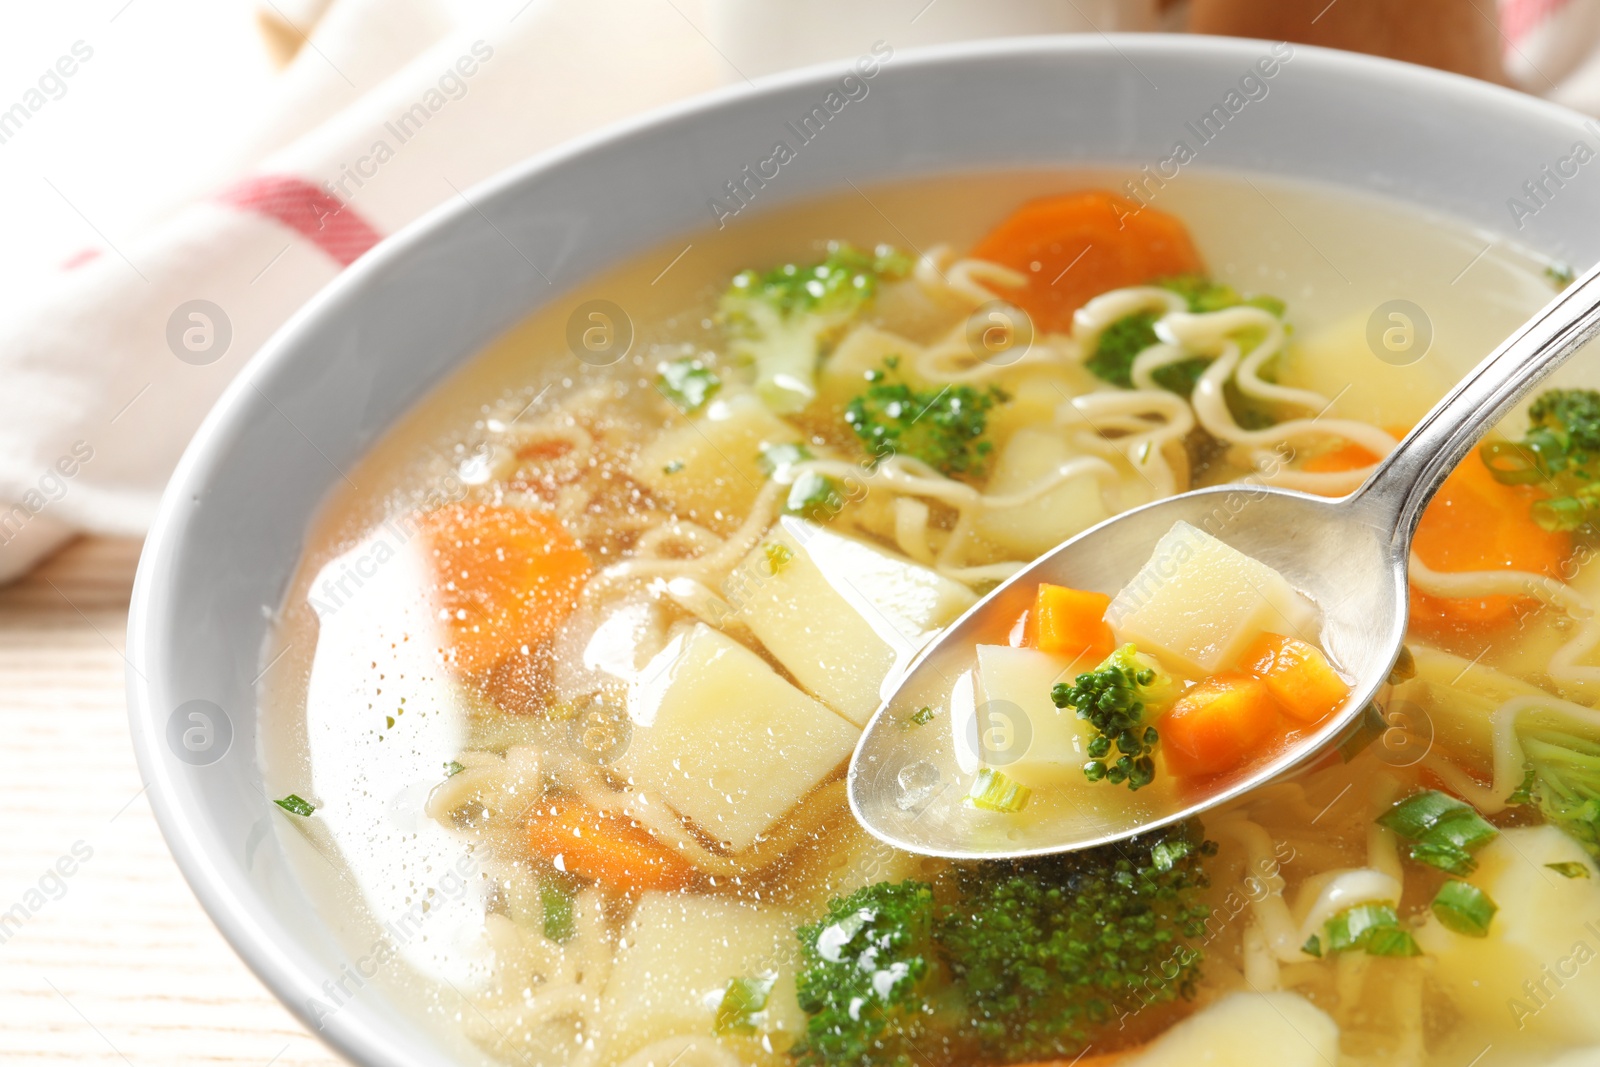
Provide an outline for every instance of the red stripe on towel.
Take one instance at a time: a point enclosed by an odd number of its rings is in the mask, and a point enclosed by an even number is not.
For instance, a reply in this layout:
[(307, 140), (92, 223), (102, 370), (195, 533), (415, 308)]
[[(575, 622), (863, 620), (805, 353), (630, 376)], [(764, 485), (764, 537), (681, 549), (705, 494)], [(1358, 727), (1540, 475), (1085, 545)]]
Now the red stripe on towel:
[(295, 177), (266, 175), (250, 177), (223, 191), (217, 198), (219, 202), (272, 219), (304, 236), (342, 266), (348, 266), (380, 240), (382, 235), (347, 204), (314, 184)]
[(1500, 0), (1499, 11), (1501, 28), (1510, 43), (1519, 41), (1543, 22), (1553, 17), (1569, 4), (1570, 0)]

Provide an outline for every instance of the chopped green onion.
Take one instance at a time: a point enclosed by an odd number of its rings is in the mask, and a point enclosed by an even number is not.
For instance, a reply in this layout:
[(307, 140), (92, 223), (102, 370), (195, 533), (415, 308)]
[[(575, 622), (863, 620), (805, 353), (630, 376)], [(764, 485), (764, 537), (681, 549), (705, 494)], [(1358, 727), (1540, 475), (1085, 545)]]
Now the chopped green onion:
[(1431, 905), (1433, 913), (1445, 927), (1463, 935), (1475, 937), (1486, 937), (1490, 923), (1498, 907), (1479, 887), (1463, 881), (1448, 880), (1440, 887)]
[(1319, 956), (1324, 949), (1329, 953), (1353, 950), (1361, 950), (1372, 956), (1405, 957), (1420, 955), (1420, 949), (1411, 933), (1401, 925), (1395, 907), (1387, 903), (1370, 903), (1351, 907), (1329, 919), (1325, 926), (1326, 942), (1314, 937), (1301, 947), (1303, 951)]
[(292, 793), (283, 798), (274, 800), (274, 803), (284, 810), (294, 815), (302, 817), (309, 817), (314, 814), (316, 807), (297, 795)]
[(1529, 804), (1533, 802), (1532, 791), (1536, 781), (1535, 769), (1530, 765), (1525, 767), (1525, 774), (1522, 783), (1507, 798), (1505, 803), (1509, 806), (1520, 806)]
[(721, 379), (701, 361), (694, 358), (685, 358), (660, 365), (657, 389), (683, 413), (692, 414), (704, 406), (721, 388)]
[(1483, 463), (1495, 480), (1503, 484), (1514, 485), (1535, 484), (1546, 479), (1546, 475), (1540, 470), (1536, 461), (1522, 445), (1508, 441), (1493, 441), (1482, 444), (1479, 450)]
[(1472, 852), (1498, 837), (1498, 830), (1474, 810), (1468, 809), (1444, 818), (1433, 826), (1421, 840), (1429, 843), (1452, 845)]
[(792, 485), (784, 504), (785, 512), (815, 521), (824, 521), (836, 514), (843, 508), (844, 500), (834, 480), (813, 471), (801, 473)]
[(1367, 939), (1365, 950), (1369, 956), (1390, 957), (1412, 957), (1421, 955), (1421, 950), (1410, 932), (1400, 927), (1381, 927), (1373, 930)]
[(1320, 937), (1316, 935), (1311, 935), (1303, 945), (1301, 951), (1316, 958), (1321, 958), (1323, 954)]
[(558, 877), (542, 878), (539, 884), (543, 931), (545, 938), (557, 943), (563, 943), (571, 939), (576, 933), (575, 918), (575, 895), (571, 887)]
[(1378, 824), (1412, 840), (1422, 839), (1427, 831), (1448, 815), (1473, 809), (1463, 801), (1437, 790), (1427, 790), (1412, 795), (1399, 802), (1377, 819)]
[(451, 760), (444, 764), (445, 773), (447, 778), (452, 777), (462, 772), (466, 768), (459, 761)]
[(920, 726), (925, 725), (933, 719), (937, 713), (931, 706), (922, 706), (909, 717), (912, 724)]
[(682, 471), (685, 467), (685, 463), (681, 460), (672, 460), (663, 466), (662, 470), (664, 474), (674, 474)]
[(1348, 763), (1368, 748), (1371, 743), (1381, 737), (1390, 729), (1390, 725), (1383, 712), (1375, 703), (1369, 703), (1360, 714), (1356, 727), (1337, 747), (1337, 751), (1343, 762)]
[(1326, 924), (1327, 942), (1326, 948), (1330, 953), (1356, 948), (1365, 948), (1374, 931), (1386, 927), (1398, 927), (1399, 921), (1394, 905), (1372, 903), (1353, 906), (1332, 917)]
[(1573, 879), (1579, 878), (1588, 879), (1592, 877), (1590, 869), (1586, 864), (1574, 861), (1547, 863), (1545, 866), (1566, 878)]
[(1402, 645), (1397, 658), (1387, 678), (1387, 683), (1391, 685), (1398, 685), (1415, 677), (1416, 673), (1416, 667), (1414, 657), (1408, 646)]
[(1410, 850), (1411, 859), (1459, 875), (1470, 873), (1477, 866), (1470, 853), (1497, 837), (1499, 831), (1465, 802), (1436, 790), (1426, 790), (1404, 799), (1376, 820), (1379, 824), (1414, 842)]
[(786, 442), (765, 445), (761, 448), (758, 459), (758, 464), (763, 473), (770, 477), (789, 467), (814, 458), (810, 450), (803, 444)]
[(967, 806), (1000, 813), (1016, 813), (1022, 811), (1031, 797), (1031, 789), (1013, 780), (998, 770), (982, 768), (964, 801)]
[(1530, 514), (1536, 525), (1548, 532), (1562, 532), (1576, 530), (1585, 524), (1589, 509), (1584, 501), (1574, 496), (1564, 496), (1536, 501), (1531, 505)]
[(765, 1010), (778, 976), (775, 971), (753, 977), (736, 977), (730, 981), (718, 1005), (715, 1015), (714, 1029), (717, 1034), (754, 1033), (761, 1014)]
[(1454, 875), (1468, 875), (1477, 869), (1476, 862), (1468, 851), (1453, 844), (1420, 842), (1412, 845), (1409, 851), (1410, 858), (1415, 861), (1429, 865)]

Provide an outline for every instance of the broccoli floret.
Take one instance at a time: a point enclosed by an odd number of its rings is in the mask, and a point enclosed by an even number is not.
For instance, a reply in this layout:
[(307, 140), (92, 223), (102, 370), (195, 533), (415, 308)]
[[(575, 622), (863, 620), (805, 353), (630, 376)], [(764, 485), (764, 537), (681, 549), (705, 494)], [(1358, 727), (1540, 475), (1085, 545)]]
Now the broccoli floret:
[(1528, 409), (1529, 431), (1519, 442), (1492, 441), (1480, 446), (1482, 459), (1496, 479), (1507, 484), (1536, 484), (1552, 489), (1552, 496), (1532, 504), (1532, 517), (1542, 528), (1552, 531), (1573, 530), (1584, 524), (1600, 503), (1600, 428), (1600, 392), (1584, 389), (1554, 389), (1541, 394)]
[[(1057, 708), (1074, 708), (1079, 718), (1091, 723), (1096, 733), (1087, 746), (1090, 759), (1082, 768), (1089, 781), (1126, 782), (1131, 791), (1151, 783), (1155, 769), (1151, 754), (1159, 738), (1156, 727), (1145, 724), (1147, 717), (1152, 719), (1177, 697), (1177, 685), (1152, 657), (1139, 653), (1136, 647), (1129, 643), (1117, 649), (1093, 671), (1078, 675), (1072, 684), (1058, 683), (1052, 688), (1051, 699)], [(1115, 760), (1110, 759), (1113, 745), (1119, 754)]]
[(1530, 728), (1518, 732), (1527, 765), (1527, 777), (1522, 787), (1507, 800), (1514, 804), (1536, 804), (1544, 819), (1575, 839), (1595, 858), (1600, 859), (1600, 742), (1553, 728)]
[(748, 269), (735, 276), (720, 302), (718, 318), (729, 338), (731, 354), (755, 366), (757, 392), (773, 411), (790, 415), (804, 409), (815, 396), (815, 371), (823, 347), (868, 305), (882, 281), (903, 278), (911, 269), (911, 259), (887, 246), (879, 246), (871, 255), (842, 242), (829, 243), (826, 259), (814, 265), (786, 264), (764, 273)]
[(1010, 398), (1002, 390), (992, 386), (982, 391), (966, 385), (949, 385), (937, 390), (919, 390), (897, 379), (898, 359), (890, 356), (883, 369), (867, 372), (868, 389), (848, 403), (843, 417), (872, 455), (879, 458), (900, 454), (922, 460), (943, 474), (981, 477), (994, 445), (984, 438), (990, 409)]
[(693, 414), (705, 406), (721, 388), (721, 379), (699, 359), (690, 357), (680, 359), (660, 365), (656, 389), (684, 414)]
[(935, 908), (931, 887), (922, 882), (876, 883), (830, 903), (821, 921), (799, 928), (801, 963), (797, 981), (798, 1002), (808, 1017), (806, 1033), (790, 1050), (801, 1064), (834, 1067), (913, 1063), (916, 1043), (925, 1031), (926, 981), (933, 966), (932, 932)]
[[(1160, 315), (1146, 311), (1131, 314), (1115, 321), (1102, 332), (1095, 349), (1084, 365), (1098, 377), (1121, 388), (1133, 388), (1132, 368), (1137, 355), (1158, 342), (1154, 327)], [(1244, 305), (1259, 307), (1281, 318), (1285, 309), (1283, 302), (1274, 297), (1262, 295), (1244, 297), (1230, 286), (1217, 284), (1198, 276), (1181, 276), (1153, 283), (1184, 296), (1192, 312), (1203, 313)], [(1154, 372), (1153, 379), (1162, 388), (1188, 398), (1211, 361), (1209, 357), (1197, 357), (1165, 366)], [(1229, 402), (1241, 424), (1261, 422), (1266, 414), (1244, 403), (1245, 398), (1230, 395)]]
[(1203, 937), (1210, 908), (1200, 899), (1208, 883), (1204, 860), (1218, 851), (1195, 822), (1148, 833), (1113, 846), (1019, 862), (964, 865), (956, 872), (957, 901), (941, 909), (934, 936), (966, 1007), (962, 1031), (977, 1043), (981, 1059), (1009, 1063), (1074, 1056), (1132, 1011), (1194, 995), (1202, 954), (1188, 942)]
[(1016, 1062), (1072, 1057), (1091, 1045), (1109, 1041), (1130, 1012), (1194, 996), (1202, 959), (1195, 942), (1205, 934), (1206, 859), (1217, 852), (1196, 821), (1147, 833), (1115, 845), (1033, 860), (954, 865), (931, 885), (921, 882), (879, 883), (832, 902), (822, 920), (799, 929), (802, 961), (798, 982), (800, 1004), (809, 1017), (806, 1034), (792, 1051), (805, 1067), (864, 1067), (891, 1063), (919, 1067), (931, 1062)]

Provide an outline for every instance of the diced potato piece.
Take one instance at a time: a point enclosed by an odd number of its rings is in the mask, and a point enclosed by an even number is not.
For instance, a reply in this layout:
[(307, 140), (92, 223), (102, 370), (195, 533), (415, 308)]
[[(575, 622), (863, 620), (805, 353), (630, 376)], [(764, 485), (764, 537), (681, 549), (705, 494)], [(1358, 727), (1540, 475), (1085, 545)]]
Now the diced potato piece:
[(950, 622), (977, 601), (971, 589), (915, 562), (868, 543), (788, 516), (752, 551), (723, 590), (741, 608), (741, 617), (768, 650), (805, 688), (860, 727), (880, 705), (880, 685), (896, 660), (897, 650), (914, 648), (926, 634)]
[(1324, 1067), (1341, 1062), (1338, 1028), (1333, 1019), (1298, 994), (1287, 992), (1255, 993), (1234, 992), (1171, 1028), (1143, 1050), (1121, 1062), (1120, 1067), (1200, 1067), (1209, 1063), (1226, 1067)]
[[(1296, 339), (1277, 363), (1277, 381), (1286, 386), (1324, 392), (1335, 399), (1329, 415), (1371, 423), (1378, 426), (1410, 426), (1417, 422), (1450, 387), (1455, 376), (1444, 369), (1454, 366), (1453, 353), (1440, 352), (1437, 343), (1427, 357), (1401, 366), (1371, 357), (1366, 336), (1368, 316), (1364, 313), (1344, 319), (1328, 328)], [(1361, 374), (1348, 373), (1355, 360), (1360, 360)]]
[(762, 658), (739, 643), (701, 623), (675, 637), (641, 674), (630, 690), (628, 711), (635, 726), (627, 749), (616, 765), (643, 792), (661, 797), (670, 807), (737, 852), (749, 846), (850, 755), (860, 730), (780, 677)]
[[(1109, 517), (1097, 477), (1086, 472), (1068, 480), (1036, 498), (1011, 507), (985, 509), (977, 523), (977, 532), (984, 538), (1023, 558), (1034, 558), (1085, 529)], [(1037, 426), (1018, 428), (1000, 452), (984, 492), (992, 497), (1023, 493), (1081, 454), (1068, 444), (1063, 433), (1055, 429)]]
[[(1088, 783), (1081, 770), (1088, 758), (1086, 748), (1094, 730), (1071, 709), (1057, 709), (1049, 697), (1055, 683), (1072, 681), (1080, 672), (1092, 669), (1094, 661), (1086, 657), (1075, 661), (1033, 649), (977, 644), (979, 731), (988, 731), (980, 747), (988, 756), (987, 764), (1030, 788), (1058, 788), (1064, 783)], [(990, 706), (984, 723), (984, 704)]]
[(760, 453), (767, 444), (800, 442), (801, 432), (768, 410), (754, 394), (740, 393), (714, 400), (691, 423), (676, 423), (640, 450), (629, 470), (633, 478), (670, 503), (679, 516), (716, 529), (730, 529), (742, 521), (767, 478), (759, 466)]
[(1187, 523), (1179, 522), (1158, 541), (1150, 560), (1113, 600), (1106, 617), (1121, 641), (1130, 641), (1162, 660), (1197, 675), (1211, 674), (1232, 665), (1243, 649), (1263, 631), (1310, 636), (1317, 612), (1277, 571)]
[[(1449, 931), (1432, 914), (1416, 935), (1419, 946), (1437, 961), (1433, 978), (1444, 985), (1463, 1018), (1501, 1021), (1508, 1031), (1522, 1031), (1527, 1037), (1562, 1044), (1600, 1044), (1600, 1014), (1593, 1009), (1600, 1000), (1600, 922), (1600, 873), (1579, 844), (1555, 827), (1546, 826), (1507, 829), (1476, 854), (1479, 869), (1467, 878), (1499, 905), (1485, 937), (1471, 937)], [(1568, 878), (1545, 866), (1551, 863), (1580, 863), (1591, 876)]]
[(1080, 366), (1062, 367), (1027, 364), (1007, 371), (998, 378), (998, 385), (1011, 399), (997, 406), (988, 415), (986, 437), (1002, 449), (1016, 431), (1025, 427), (1051, 426), (1056, 420), (1057, 412), (1075, 396), (1095, 388), (1096, 380)]
[(822, 366), (819, 375), (819, 395), (831, 404), (842, 406), (867, 388), (866, 372), (882, 369), (886, 360), (897, 359), (897, 377), (915, 387), (929, 385), (915, 374), (915, 357), (921, 350), (921, 346), (896, 333), (888, 332), (869, 325), (859, 325), (845, 335)]
[(731, 980), (777, 974), (763, 1016), (756, 1020), (758, 1032), (769, 1036), (776, 1047), (786, 1047), (804, 1031), (805, 1019), (794, 993), (799, 946), (794, 932), (801, 919), (787, 911), (711, 896), (649, 892), (643, 894), (623, 932), (603, 998), (608, 1054), (619, 1061), (660, 1034), (674, 1033), (714, 1036), (717, 1007)]

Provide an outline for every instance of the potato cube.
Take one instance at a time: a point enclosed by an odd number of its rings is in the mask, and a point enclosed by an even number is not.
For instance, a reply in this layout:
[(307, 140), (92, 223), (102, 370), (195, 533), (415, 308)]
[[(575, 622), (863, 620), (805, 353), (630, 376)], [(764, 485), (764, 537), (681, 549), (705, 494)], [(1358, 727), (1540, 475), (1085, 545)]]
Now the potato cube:
[(867, 388), (866, 373), (882, 369), (888, 360), (897, 360), (896, 371), (897, 379), (919, 388), (931, 384), (915, 375), (915, 357), (922, 347), (902, 336), (867, 324), (853, 329), (842, 338), (822, 367), (819, 376), (819, 393), (827, 402), (841, 407)]
[(1106, 616), (1121, 642), (1132, 642), (1172, 666), (1197, 676), (1211, 674), (1232, 665), (1245, 647), (1264, 631), (1315, 637), (1316, 609), (1275, 570), (1187, 523), (1179, 522), (1157, 542), (1150, 560), (1115, 597)]
[(725, 586), (724, 592), (741, 610), (741, 616), (767, 649), (806, 689), (860, 727), (880, 705), (880, 687), (900, 651), (915, 648), (927, 634), (951, 621), (977, 601), (973, 592), (927, 567), (856, 538), (841, 535), (791, 516), (784, 519), (746, 559)]
[[(1453, 932), (1431, 914), (1415, 935), (1420, 948), (1437, 962), (1436, 979), (1467, 1019), (1505, 1019), (1509, 1028), (1553, 1046), (1600, 1044), (1600, 1013), (1593, 1009), (1600, 997), (1600, 968), (1594, 964), (1600, 929), (1592, 917), (1600, 912), (1600, 881), (1593, 861), (1578, 842), (1553, 825), (1508, 828), (1476, 854), (1478, 869), (1467, 878), (1499, 905), (1485, 938)], [(1549, 865), (1574, 865), (1584, 873), (1574, 878), (1557, 874)]]
[(762, 449), (769, 444), (800, 442), (801, 432), (771, 412), (754, 394), (742, 393), (716, 399), (692, 422), (679, 421), (642, 448), (629, 468), (631, 476), (671, 505), (679, 516), (721, 531), (737, 527), (749, 510), (766, 479), (759, 462)]
[(799, 949), (794, 930), (801, 920), (790, 912), (717, 897), (649, 892), (644, 893), (622, 933), (615, 963), (603, 995), (604, 1029), (613, 1043), (607, 1050), (612, 1058), (622, 1060), (657, 1034), (678, 1033), (714, 1036), (717, 1009), (731, 981), (737, 978), (775, 978), (764, 1011), (752, 1021), (760, 1034), (773, 1035), (773, 1045), (784, 1048), (804, 1031), (805, 1021), (794, 992)]
[(698, 624), (679, 634), (649, 663), (629, 691), (628, 711), (634, 727), (627, 749), (615, 765), (644, 793), (654, 795), (737, 852), (747, 848), (851, 754), (859, 729), (779, 676), (760, 656), (715, 629)]
[(1088, 658), (1077, 661), (1031, 649), (981, 644), (976, 647), (978, 694), (978, 736), (981, 762), (1032, 788), (1058, 788), (1064, 784), (1088, 783), (1081, 769), (1089, 758), (1085, 749), (1094, 732), (1071, 708), (1057, 709), (1049, 696), (1056, 683), (1071, 683), (1078, 673), (1092, 669), (1096, 662)]
[(1124, 1061), (1127, 1067), (1190, 1067), (1201, 1064), (1226, 1064), (1238, 1067), (1315, 1067), (1337, 1063), (1341, 1058), (1338, 1026), (1331, 1017), (1300, 995), (1290, 992), (1232, 992), (1169, 1029), (1153, 1042)]
[[(1004, 508), (985, 509), (978, 521), (977, 530), (982, 537), (1022, 558), (1033, 558), (1108, 517), (1098, 477), (1087, 472), (1068, 480), (1026, 503)], [(1026, 491), (1081, 454), (1069, 445), (1060, 431), (1041, 427), (1024, 427), (1016, 430), (1000, 453), (984, 492), (991, 496), (1013, 495)]]

